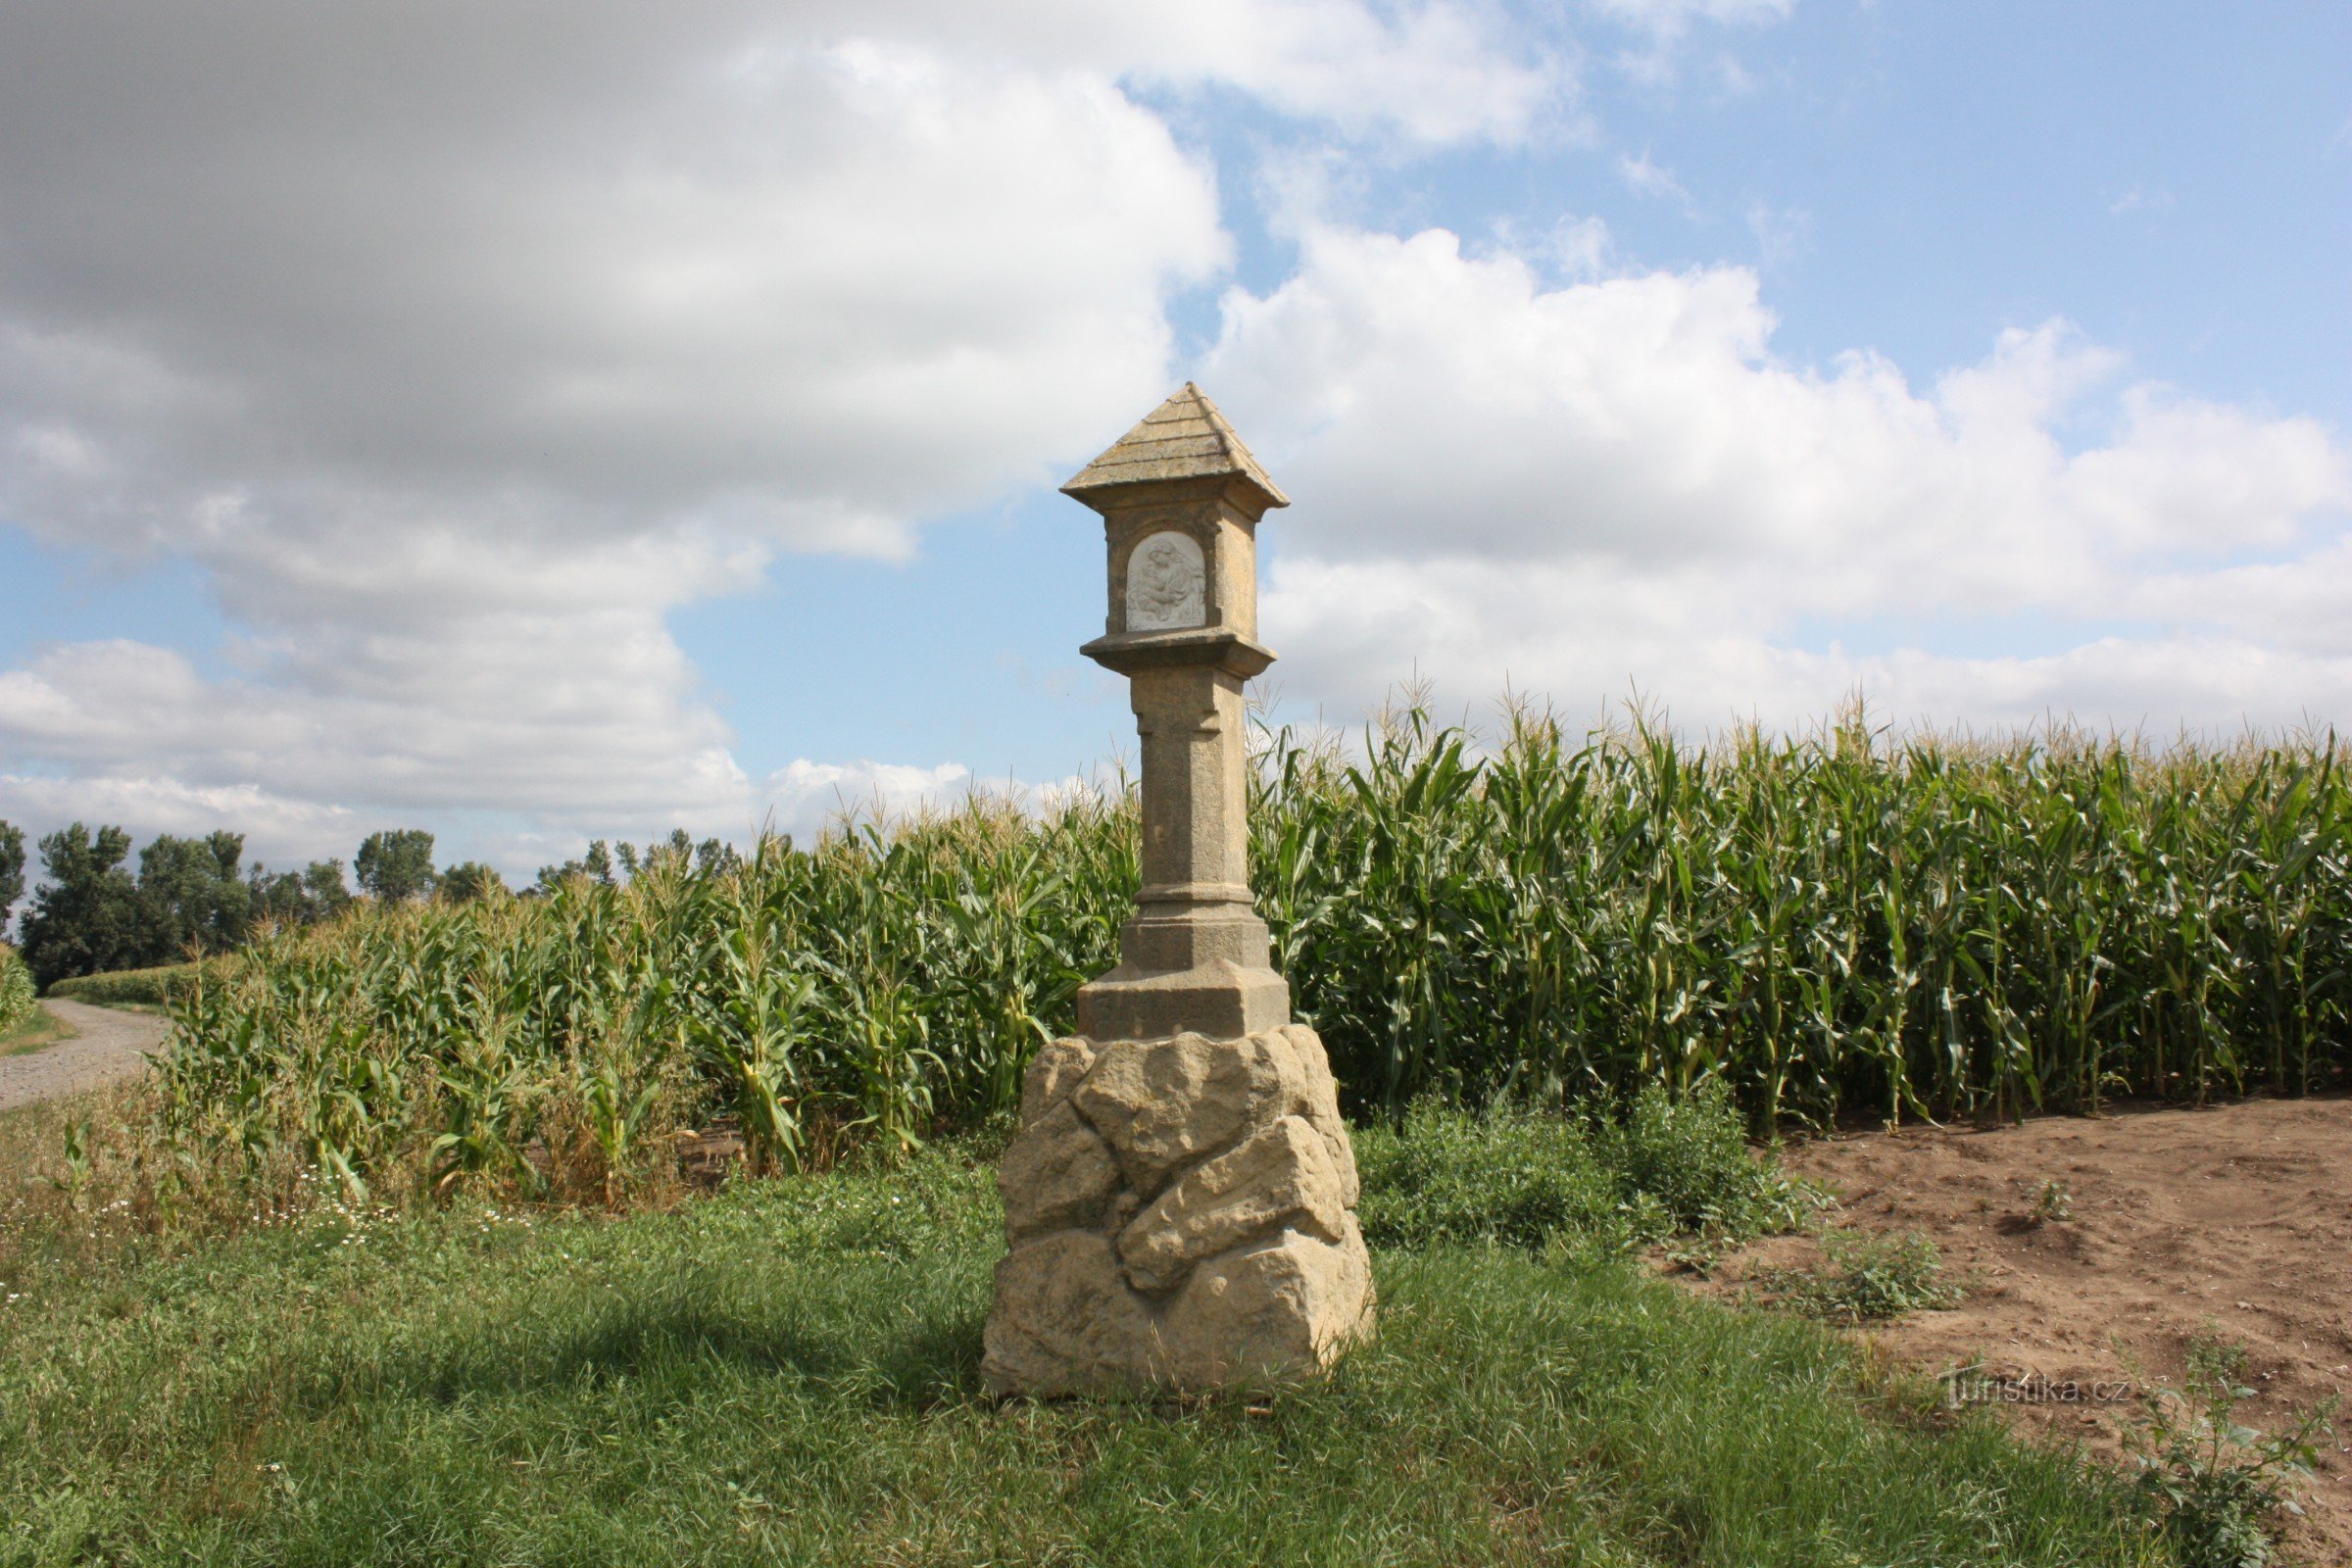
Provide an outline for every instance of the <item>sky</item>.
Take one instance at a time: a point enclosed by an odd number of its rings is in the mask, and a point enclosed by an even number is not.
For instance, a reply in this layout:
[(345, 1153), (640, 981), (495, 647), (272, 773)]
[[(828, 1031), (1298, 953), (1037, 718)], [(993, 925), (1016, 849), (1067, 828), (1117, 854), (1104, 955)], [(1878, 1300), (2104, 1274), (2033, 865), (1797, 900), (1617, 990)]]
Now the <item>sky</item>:
[(1449, 717), (1486, 718), (1508, 691), (1581, 719), (1637, 699), (1699, 734), (1745, 722), (1800, 731), (1859, 694), (1884, 722), (1995, 730), (2069, 719), (2169, 739), (2352, 723), (2352, 7), (1993, 0), (991, 0), (611, 2), (0, 0), (0, 816), (37, 834), (77, 819), (148, 834), (232, 827), (271, 865), (342, 855), (376, 828), (417, 826), (519, 878), (601, 838), (810, 833), (846, 805), (893, 808), (1090, 776), (1135, 745), (1120, 681), (1077, 657), (1104, 613), (1101, 524), (1054, 487), (1189, 377), (1202, 385), (1295, 502), (1261, 529), (1266, 710), (1277, 721), (1351, 726), (1412, 685)]

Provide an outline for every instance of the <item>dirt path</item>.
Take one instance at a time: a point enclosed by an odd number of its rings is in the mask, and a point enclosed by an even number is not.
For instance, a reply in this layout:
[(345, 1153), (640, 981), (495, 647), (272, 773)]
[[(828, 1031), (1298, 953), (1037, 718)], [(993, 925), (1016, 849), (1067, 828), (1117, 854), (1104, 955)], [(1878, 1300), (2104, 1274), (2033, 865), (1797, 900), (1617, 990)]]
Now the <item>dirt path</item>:
[[(1920, 1131), (1827, 1139), (1791, 1150), (1788, 1166), (1826, 1183), (1843, 1200), (1828, 1223), (1869, 1231), (1919, 1230), (1936, 1241), (1949, 1275), (1971, 1285), (1956, 1310), (1922, 1313), (1873, 1333), (1888, 1350), (1931, 1373), (1980, 1363), (2005, 1406), (2030, 1426), (2114, 1453), (2118, 1427), (2137, 1411), (2124, 1388), (2179, 1379), (2188, 1340), (2208, 1332), (2245, 1345), (2254, 1396), (2239, 1417), (2265, 1432), (2284, 1428), (2290, 1411), (2345, 1396), (2296, 1544), (2306, 1562), (2352, 1565), (2352, 1100), (2259, 1101), (2209, 1109), (2136, 1110), (2094, 1119), (2049, 1118), (1988, 1131)], [(1736, 1257), (1705, 1290), (1731, 1293), (1756, 1267), (1809, 1261), (1810, 1240), (1782, 1237)]]
[(144, 1054), (159, 1048), (169, 1028), (168, 1019), (155, 1015), (95, 1006), (55, 999), (39, 1004), (79, 1031), (78, 1036), (24, 1055), (0, 1058), (0, 1111), (96, 1088), (146, 1069)]

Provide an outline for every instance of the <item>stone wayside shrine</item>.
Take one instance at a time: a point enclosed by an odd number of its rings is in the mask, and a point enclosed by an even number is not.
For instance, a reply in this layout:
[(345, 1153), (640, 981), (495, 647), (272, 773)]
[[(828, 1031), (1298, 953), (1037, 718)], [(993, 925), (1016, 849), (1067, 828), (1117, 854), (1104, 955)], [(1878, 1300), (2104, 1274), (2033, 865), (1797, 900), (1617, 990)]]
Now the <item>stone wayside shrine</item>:
[(1009, 1253), (998, 1267), (983, 1374), (998, 1393), (1044, 1396), (1247, 1385), (1315, 1374), (1373, 1329), (1369, 1258), (1356, 1221), (1357, 1172), (1323, 1046), (1312, 1029), (1291, 1022), (1287, 983), (1269, 967), (1269, 939), (1248, 888), (1244, 683), (1275, 658), (1256, 638), (1255, 528), (1262, 514), (1289, 504), (1208, 399), (1188, 384), (1062, 488), (1104, 517), (1108, 549), (1108, 629), (1081, 652), (1130, 678), (1142, 748), (1143, 882), (1116, 967), (1078, 992), (1078, 1036), (1045, 1045), (1027, 1074), (1019, 1131), (1000, 1168)]

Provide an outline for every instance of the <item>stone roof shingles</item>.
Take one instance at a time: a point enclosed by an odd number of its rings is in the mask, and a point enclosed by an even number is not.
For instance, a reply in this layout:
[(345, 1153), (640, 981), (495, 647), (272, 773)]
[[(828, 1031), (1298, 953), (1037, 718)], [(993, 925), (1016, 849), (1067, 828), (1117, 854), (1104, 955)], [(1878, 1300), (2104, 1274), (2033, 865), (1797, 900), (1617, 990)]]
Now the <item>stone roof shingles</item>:
[(1263, 470), (1214, 404), (1190, 381), (1060, 488), (1070, 496), (1131, 483), (1233, 474), (1244, 476), (1267, 495), (1271, 508), (1288, 506), (1288, 499)]

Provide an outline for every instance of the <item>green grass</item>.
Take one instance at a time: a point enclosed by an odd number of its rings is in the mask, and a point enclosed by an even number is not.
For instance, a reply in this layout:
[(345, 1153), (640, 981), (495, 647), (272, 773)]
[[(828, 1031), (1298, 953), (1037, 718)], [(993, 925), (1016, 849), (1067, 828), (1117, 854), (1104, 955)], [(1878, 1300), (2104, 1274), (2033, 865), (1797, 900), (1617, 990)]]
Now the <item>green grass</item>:
[(28, 1014), (5, 1028), (0, 1028), (0, 1057), (28, 1054), (76, 1036), (79, 1031), (37, 1004)]
[(998, 1216), (986, 1174), (934, 1158), (898, 1174), (743, 1182), (673, 1212), (568, 1221), (469, 1207), (375, 1219), (323, 1212), (160, 1257), (43, 1277), (0, 1318), (0, 1563), (1316, 1563), (2103, 1564), (2150, 1561), (2153, 1544), (2121, 1483), (1874, 1381), (1833, 1336), (1801, 1320), (1745, 1314), (1694, 1299), (1617, 1263), (1560, 1263), (1497, 1248), (1378, 1252), (1383, 1336), (1325, 1384), (1257, 1401), (1047, 1406), (990, 1401), (975, 1376)]
[(1373, 1244), (1416, 1248), (1445, 1243), (1487, 1243), (1602, 1258), (1693, 1232), (1722, 1243), (1788, 1229), (1819, 1205), (1818, 1197), (1749, 1152), (1724, 1085), (1711, 1081), (1678, 1102), (1654, 1085), (1639, 1094), (1623, 1115), (1559, 1116), (1503, 1105), (1479, 1115), (1430, 1101), (1414, 1107), (1398, 1124), (1374, 1123), (1358, 1130), (1353, 1140), (1364, 1187), (1359, 1215)]

